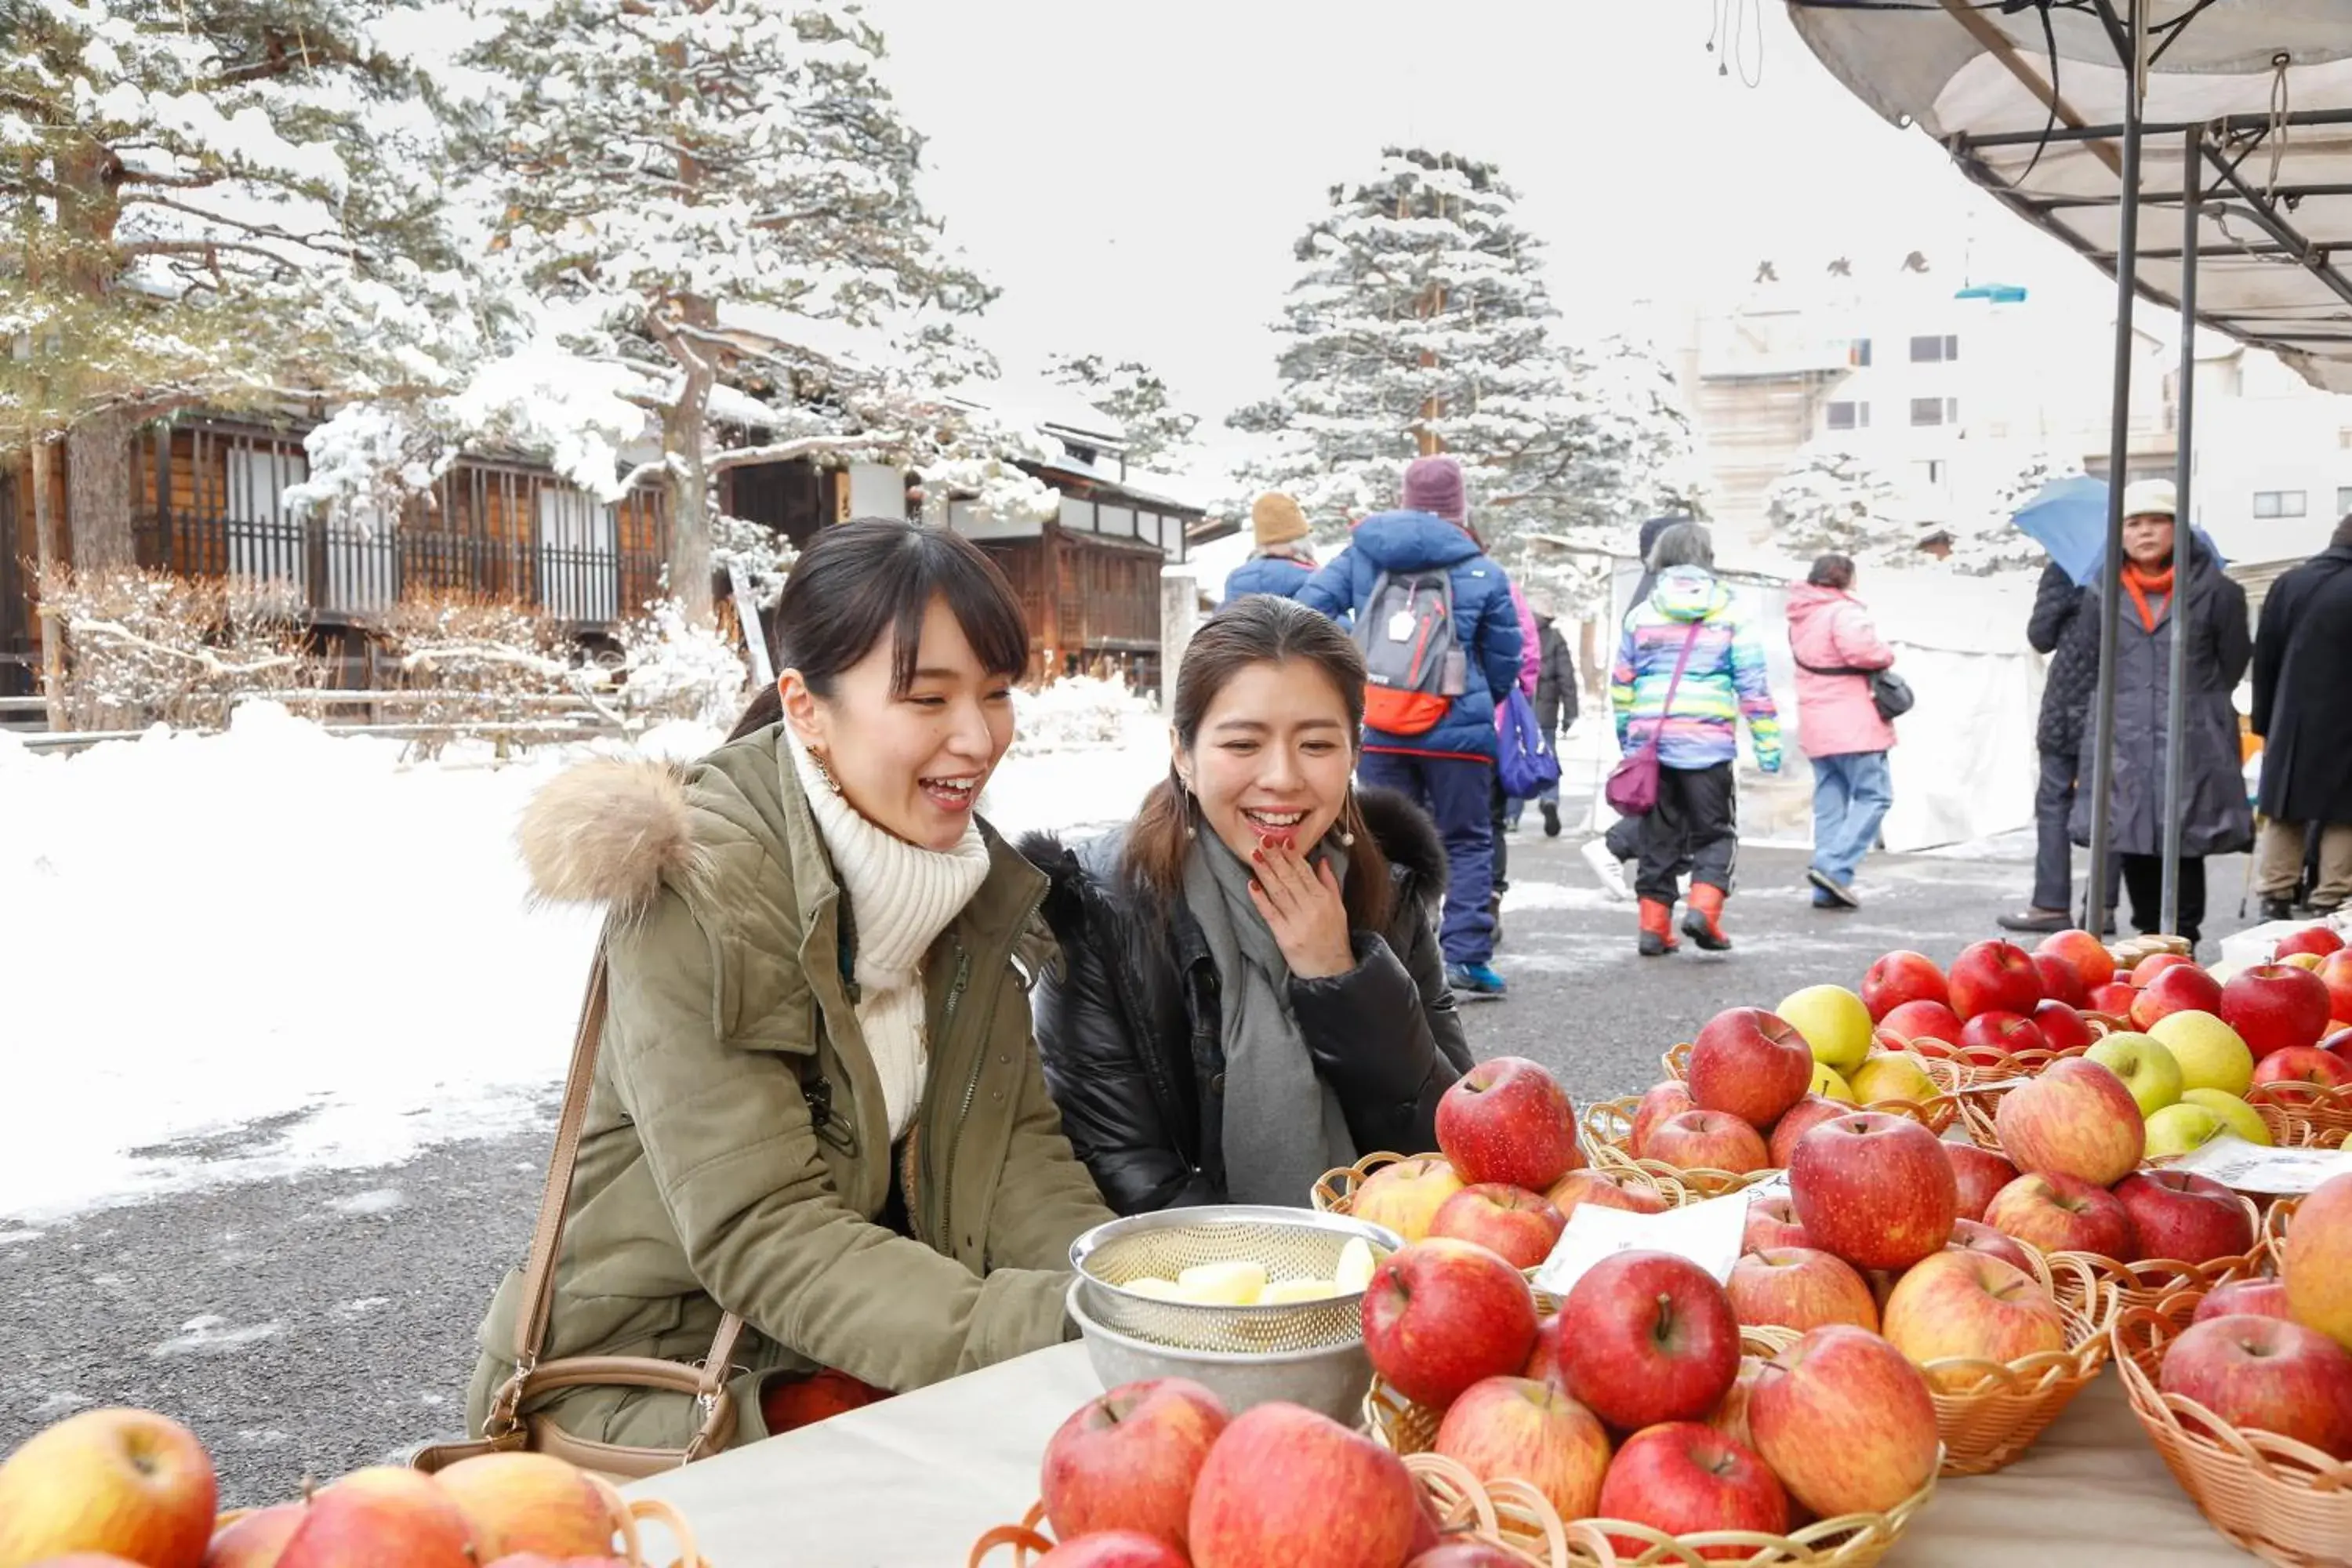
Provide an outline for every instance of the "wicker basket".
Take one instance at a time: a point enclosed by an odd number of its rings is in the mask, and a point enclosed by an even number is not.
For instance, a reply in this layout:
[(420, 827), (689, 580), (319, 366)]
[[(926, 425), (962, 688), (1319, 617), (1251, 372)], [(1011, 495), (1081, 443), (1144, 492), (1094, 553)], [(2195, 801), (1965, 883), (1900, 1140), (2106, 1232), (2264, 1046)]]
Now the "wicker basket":
[[(647, 1556), (647, 1542), (639, 1527), (648, 1523), (659, 1525), (673, 1542), (674, 1552), (667, 1568), (709, 1568), (708, 1561), (700, 1556), (695, 1536), (684, 1517), (670, 1503), (653, 1498), (625, 1499), (603, 1476), (582, 1470), (583, 1477), (602, 1495), (623, 1544), (617, 1557), (644, 1568), (660, 1568), (660, 1558)], [(215, 1532), (257, 1510), (241, 1508), (216, 1515)]]
[(2183, 1396), (2160, 1394), (2157, 1381), (2165, 1347), (2189, 1323), (2196, 1299), (2181, 1295), (2158, 1309), (2128, 1308), (2116, 1318), (2110, 1331), (2118, 1370), (2130, 1406), (2177, 1481), (2218, 1531), (2240, 1547), (2287, 1568), (2327, 1568), (2352, 1561), (2352, 1466), (2282, 1436), (2228, 1427), (2210, 1411)]
[[(1940, 1135), (1957, 1119), (1958, 1108), (1950, 1097), (1967, 1083), (1966, 1076), (1957, 1063), (1915, 1051), (1924, 1069), (1943, 1093), (1925, 1105), (1904, 1100), (1888, 1100), (1856, 1105), (1855, 1109), (1903, 1115), (1924, 1123)], [(1669, 1048), (1660, 1059), (1669, 1079), (1686, 1082), (1690, 1043), (1680, 1043)]]
[(2245, 1097), (2265, 1123), (2275, 1145), (2285, 1147), (2343, 1148), (2352, 1137), (2352, 1085), (2334, 1088), (2315, 1085), (2271, 1083), (2253, 1087)]
[[(2046, 1261), (2028, 1248), (2035, 1275), (2064, 1311), (2066, 1348), (2003, 1363), (1952, 1358), (1928, 1363), (1922, 1369), (1942, 1376), (1974, 1373), (1978, 1381), (1962, 1392), (1947, 1392), (1940, 1385), (1930, 1385), (1946, 1456), (1941, 1474), (1948, 1478), (1990, 1474), (2018, 1458), (2097, 1375), (2110, 1351), (2106, 1331), (2116, 1299), (2112, 1286), (2103, 1286), (2078, 1255), (2066, 1255)], [(2059, 1279), (2070, 1279), (2071, 1290), (2061, 1290)]]
[(2301, 1201), (2294, 1197), (2280, 1197), (2273, 1201), (2263, 1217), (2262, 1238), (2258, 1251), (2266, 1267), (2266, 1271), (2283, 1273), (2285, 1260), (2285, 1244), (2287, 1228)]
[[(1317, 1211), (1350, 1215), (1355, 1195), (1369, 1176), (1382, 1167), (1411, 1157), (1391, 1152), (1377, 1152), (1363, 1156), (1351, 1165), (1326, 1172), (1310, 1192), (1311, 1205)], [(1660, 1167), (1655, 1171), (1632, 1171), (1609, 1163), (1598, 1167), (1636, 1184), (1650, 1187), (1667, 1200), (1670, 1207), (1683, 1207), (1700, 1198), (1673, 1176), (1662, 1173), (1669, 1168)]]
[[(2182, 1294), (2197, 1299), (2220, 1283), (2265, 1273), (2271, 1247), (2265, 1234), (2266, 1217), (2256, 1205), (2242, 1194), (2235, 1195), (2254, 1226), (2256, 1243), (2245, 1253), (2196, 1264), (2176, 1259), (2143, 1259), (2130, 1264), (2090, 1253), (2059, 1252), (2048, 1255), (2062, 1304), (2076, 1311), (2104, 1319), (2129, 1307), (2150, 1308)], [(2086, 1273), (2103, 1293), (2111, 1290), (2116, 1300), (2106, 1313), (2093, 1312), (2093, 1299), (2085, 1294), (2081, 1283)], [(2036, 1249), (2022, 1243), (2030, 1255)]]

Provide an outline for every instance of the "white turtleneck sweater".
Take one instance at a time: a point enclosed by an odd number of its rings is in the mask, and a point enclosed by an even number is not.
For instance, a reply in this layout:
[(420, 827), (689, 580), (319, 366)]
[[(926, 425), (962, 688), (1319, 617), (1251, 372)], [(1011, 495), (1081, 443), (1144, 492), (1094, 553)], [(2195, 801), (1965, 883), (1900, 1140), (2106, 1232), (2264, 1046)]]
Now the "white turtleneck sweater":
[(942, 853), (915, 846), (875, 825), (828, 786), (812, 757), (786, 725), (800, 779), (848, 905), (854, 931), (854, 972), (860, 992), (854, 1009), (882, 1090), (892, 1142), (902, 1137), (921, 1100), (929, 1068), (922, 960), (936, 937), (970, 900), (988, 874), (991, 855), (973, 821), (954, 847)]

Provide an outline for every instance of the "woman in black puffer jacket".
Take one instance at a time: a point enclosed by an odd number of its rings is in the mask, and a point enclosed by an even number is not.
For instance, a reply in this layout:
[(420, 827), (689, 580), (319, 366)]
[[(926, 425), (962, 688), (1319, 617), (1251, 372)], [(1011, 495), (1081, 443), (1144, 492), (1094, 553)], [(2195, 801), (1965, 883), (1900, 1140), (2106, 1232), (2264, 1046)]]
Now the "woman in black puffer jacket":
[(1288, 601), (1256, 595), (1238, 600), (1205, 624), (1188, 647), (1175, 699), (1173, 768), (1125, 829), (1076, 847), (1034, 834), (1021, 847), (1053, 882), (1045, 908), (1062, 956), (1033, 994), (1039, 1047), (1067, 1137), (1118, 1213), (1225, 1201), (1306, 1205), (1315, 1176), (1369, 1152), (1433, 1149), (1436, 1100), (1472, 1064), (1433, 927), (1446, 881), (1443, 851), (1432, 824), (1403, 797), (1350, 784), (1363, 710), (1364, 668), (1355, 645), (1328, 619)]

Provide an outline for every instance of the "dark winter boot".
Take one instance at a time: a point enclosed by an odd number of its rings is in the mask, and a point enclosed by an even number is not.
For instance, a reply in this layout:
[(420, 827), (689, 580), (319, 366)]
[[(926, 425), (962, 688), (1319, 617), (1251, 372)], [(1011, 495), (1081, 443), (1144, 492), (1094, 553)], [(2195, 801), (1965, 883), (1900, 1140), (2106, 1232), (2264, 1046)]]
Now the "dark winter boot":
[(1733, 944), (1721, 928), (1720, 920), (1727, 895), (1721, 888), (1696, 882), (1691, 888), (1687, 908), (1682, 924), (1683, 931), (1703, 950), (1712, 952), (1729, 951)]
[(1639, 904), (1639, 933), (1638, 950), (1643, 956), (1661, 956), (1673, 952), (1679, 945), (1673, 933), (1673, 911), (1671, 904), (1643, 898)]

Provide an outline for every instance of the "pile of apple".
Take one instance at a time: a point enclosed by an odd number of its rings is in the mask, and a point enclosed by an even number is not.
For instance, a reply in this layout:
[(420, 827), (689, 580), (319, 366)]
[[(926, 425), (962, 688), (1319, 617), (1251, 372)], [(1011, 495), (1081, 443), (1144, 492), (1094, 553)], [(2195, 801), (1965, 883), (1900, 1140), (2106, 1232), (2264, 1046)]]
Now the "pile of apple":
[(213, 1462), (198, 1439), (178, 1422), (142, 1409), (104, 1409), (81, 1413), (37, 1434), (0, 1465), (0, 1568), (630, 1568), (614, 1548), (621, 1525), (608, 1491), (561, 1459), (520, 1452), (465, 1459), (433, 1477), (389, 1465), (360, 1469), (298, 1501), (244, 1513), (216, 1527), (216, 1484)]
[(2158, 1380), (2161, 1392), (2192, 1399), (2229, 1426), (2286, 1436), (2340, 1460), (2352, 1460), (2352, 1175), (2339, 1175), (2322, 1184), (2302, 1201), (2287, 1226), (2282, 1279), (2236, 1280), (2215, 1288), (2199, 1303), (2190, 1325), (2165, 1348)]

